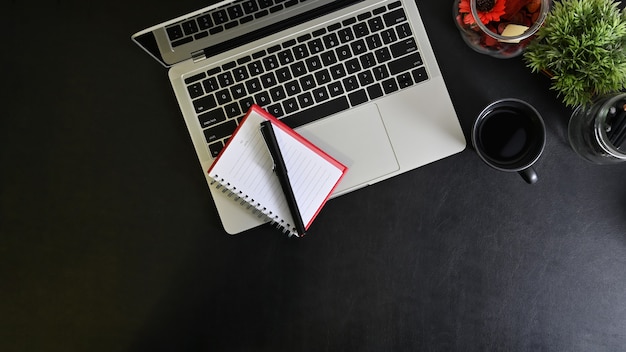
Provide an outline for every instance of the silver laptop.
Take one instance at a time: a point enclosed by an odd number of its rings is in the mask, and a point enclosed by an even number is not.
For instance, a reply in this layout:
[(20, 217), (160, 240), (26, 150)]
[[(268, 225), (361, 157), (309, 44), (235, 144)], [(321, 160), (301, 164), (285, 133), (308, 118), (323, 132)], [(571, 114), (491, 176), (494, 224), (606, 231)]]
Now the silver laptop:
[[(251, 105), (258, 104), (350, 168), (333, 195), (337, 196), (380, 181), (462, 151), (466, 142), (414, 0), (226, 0), (136, 33), (131, 38), (169, 70), (169, 77), (208, 184), (208, 168)], [(211, 186), (211, 192), (226, 232), (236, 234), (266, 222)]]

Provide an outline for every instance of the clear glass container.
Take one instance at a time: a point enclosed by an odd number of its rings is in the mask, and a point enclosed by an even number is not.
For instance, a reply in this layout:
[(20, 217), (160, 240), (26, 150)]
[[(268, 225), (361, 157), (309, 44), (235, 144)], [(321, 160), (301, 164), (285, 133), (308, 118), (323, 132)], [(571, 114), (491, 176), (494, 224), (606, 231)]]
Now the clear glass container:
[[(489, 3), (490, 0), (453, 0), (453, 17), (461, 36), (468, 46), (477, 52), (499, 58), (511, 58), (519, 56), (534, 37), (536, 33), (543, 24), (550, 9), (551, 0), (533, 0), (519, 9), (507, 8), (504, 0), (491, 0), (494, 5), (491, 11), (478, 11), (477, 6), (478, 1), (483, 7), (485, 2)], [(480, 18), (484, 20), (475, 20)]]
[(568, 128), (568, 134), (570, 145), (580, 156), (589, 161), (598, 164), (612, 164), (626, 161), (626, 93), (617, 93), (598, 98), (591, 104), (578, 107), (571, 116)]

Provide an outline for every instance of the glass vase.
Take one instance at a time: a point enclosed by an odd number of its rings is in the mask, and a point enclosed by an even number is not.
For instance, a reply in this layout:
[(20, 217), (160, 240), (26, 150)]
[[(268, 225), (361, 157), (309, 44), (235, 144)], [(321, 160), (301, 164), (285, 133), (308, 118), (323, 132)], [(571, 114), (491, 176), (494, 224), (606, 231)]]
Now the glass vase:
[(616, 93), (598, 98), (591, 104), (578, 107), (571, 116), (568, 128), (568, 135), (570, 144), (574, 151), (586, 160), (598, 164), (612, 164), (626, 161), (626, 93)]
[[(536, 33), (543, 24), (550, 9), (552, 0), (453, 0), (453, 17), (463, 39), (469, 47), (477, 52), (499, 58), (511, 58), (519, 56), (534, 37)], [(478, 8), (484, 9), (485, 3), (494, 4), (493, 8), (489, 11), (479, 11)]]

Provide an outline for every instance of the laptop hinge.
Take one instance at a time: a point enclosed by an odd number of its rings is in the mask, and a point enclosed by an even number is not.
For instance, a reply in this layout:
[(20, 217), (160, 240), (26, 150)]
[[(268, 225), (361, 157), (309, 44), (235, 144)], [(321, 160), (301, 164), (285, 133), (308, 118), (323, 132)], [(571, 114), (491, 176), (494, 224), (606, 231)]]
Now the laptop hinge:
[(191, 53), (191, 57), (194, 63), (206, 59), (206, 57), (204, 49), (203, 49)]

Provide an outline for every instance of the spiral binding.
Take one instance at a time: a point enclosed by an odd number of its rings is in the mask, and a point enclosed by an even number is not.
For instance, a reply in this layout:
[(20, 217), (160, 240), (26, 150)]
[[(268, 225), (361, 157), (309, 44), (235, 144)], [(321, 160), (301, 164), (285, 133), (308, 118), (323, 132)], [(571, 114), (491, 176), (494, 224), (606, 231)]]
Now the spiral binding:
[(215, 174), (216, 175), (210, 175), (213, 179), (210, 183), (211, 186), (225, 194), (227, 197), (232, 199), (245, 209), (250, 211), (259, 218), (263, 217), (270, 221), (272, 225), (290, 237), (294, 236), (299, 237), (294, 226), (288, 223), (283, 219), (281, 219), (259, 203), (252, 199), (241, 191), (238, 191), (236, 187), (232, 185), (224, 179)]

